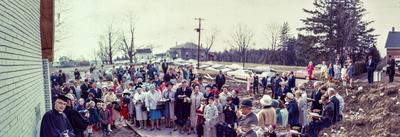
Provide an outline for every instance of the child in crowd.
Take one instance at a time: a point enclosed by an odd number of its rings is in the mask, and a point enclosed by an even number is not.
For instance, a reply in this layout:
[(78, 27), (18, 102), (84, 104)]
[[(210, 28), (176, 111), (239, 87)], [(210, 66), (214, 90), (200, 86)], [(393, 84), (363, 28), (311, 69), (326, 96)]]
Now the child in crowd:
[(109, 110), (108, 110), (106, 105), (103, 103), (101, 103), (101, 106), (99, 114), (100, 115), (100, 119), (101, 127), (103, 134), (103, 136), (108, 136), (110, 132), (108, 129), (109, 121), (110, 114)]

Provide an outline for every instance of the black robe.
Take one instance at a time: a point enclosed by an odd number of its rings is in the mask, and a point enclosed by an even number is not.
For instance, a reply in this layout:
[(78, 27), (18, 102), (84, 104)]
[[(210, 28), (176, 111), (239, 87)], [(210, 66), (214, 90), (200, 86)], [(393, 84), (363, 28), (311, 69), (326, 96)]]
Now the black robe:
[(189, 98), (192, 93), (192, 90), (188, 87), (187, 86), (185, 90), (183, 90), (182, 86), (181, 88), (178, 88), (176, 93), (175, 96), (175, 114), (178, 120), (187, 120), (189, 118), (190, 114), (190, 103), (188, 102), (184, 102), (184, 99), (180, 98), (177, 97), (180, 95), (185, 95)]
[(74, 132), (72, 127), (65, 114), (64, 113), (60, 113), (54, 110), (52, 110), (47, 112), (46, 112), (42, 120), (40, 130), (40, 137), (63, 137), (64, 135), (64, 133), (68, 133), (69, 137), (74, 137)]
[(83, 133), (86, 129), (89, 124), (89, 120), (81, 115), (78, 111), (68, 107), (64, 111), (70, 123), (73, 128), (74, 132), (75, 130), (75, 135), (78, 135)]

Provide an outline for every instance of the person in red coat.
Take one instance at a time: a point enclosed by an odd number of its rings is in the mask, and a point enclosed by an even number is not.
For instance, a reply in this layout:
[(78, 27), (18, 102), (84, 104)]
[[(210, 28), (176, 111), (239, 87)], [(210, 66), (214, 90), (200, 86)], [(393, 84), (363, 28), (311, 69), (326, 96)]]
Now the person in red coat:
[(129, 96), (130, 96), (129, 92), (125, 92), (124, 94), (123, 92), (124, 97), (122, 101), (120, 114), (121, 116), (122, 122), (123, 120), (123, 125), (125, 126), (129, 117), (128, 116), (129, 113), (128, 106), (130, 102), (130, 100)]
[(312, 62), (310, 60), (308, 67), (307, 65), (308, 79), (311, 80), (312, 80), (312, 78), (314, 67)]
[(196, 129), (198, 137), (202, 137), (204, 134), (204, 125), (205, 121), (204, 114), (204, 107), (205, 109), (207, 99), (206, 98), (202, 98), (204, 99), (201, 99), (201, 105), (196, 109), (197, 119), (197, 124)]

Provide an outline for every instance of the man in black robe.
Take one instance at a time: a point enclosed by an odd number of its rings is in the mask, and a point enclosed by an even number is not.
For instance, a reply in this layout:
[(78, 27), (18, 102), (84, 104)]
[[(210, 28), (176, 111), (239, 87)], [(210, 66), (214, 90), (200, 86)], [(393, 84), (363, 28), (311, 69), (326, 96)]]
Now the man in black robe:
[(75, 137), (73, 129), (69, 121), (64, 113), (63, 113), (67, 104), (68, 98), (62, 95), (56, 98), (53, 110), (46, 112), (42, 119), (40, 131), (40, 137)]
[(181, 133), (184, 127), (188, 128), (189, 127), (185, 126), (188, 121), (189, 121), (190, 111), (190, 97), (192, 93), (192, 90), (188, 87), (187, 82), (186, 80), (183, 80), (182, 85), (182, 87), (177, 89), (175, 96), (176, 101), (175, 102), (175, 116), (177, 117), (177, 121), (176, 122)]
[(75, 100), (73, 96), (70, 94), (65, 95), (71, 100), (69, 100), (67, 101), (67, 105), (64, 112), (66, 115), (74, 131), (75, 137), (84, 137), (84, 132), (89, 124), (88, 115), (84, 116), (76, 110), (72, 109), (74, 108), (74, 104), (72, 100)]

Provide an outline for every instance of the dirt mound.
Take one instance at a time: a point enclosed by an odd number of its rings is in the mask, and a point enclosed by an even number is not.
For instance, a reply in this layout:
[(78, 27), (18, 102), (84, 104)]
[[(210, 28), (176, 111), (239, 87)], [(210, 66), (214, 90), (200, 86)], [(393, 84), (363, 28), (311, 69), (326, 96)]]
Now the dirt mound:
[(389, 137), (394, 136), (400, 136), (400, 124), (397, 123), (400, 122), (400, 104), (399, 100), (400, 90), (400, 82), (388, 84), (386, 83), (377, 83), (373, 85), (369, 86), (364, 83), (358, 84), (356, 89), (349, 89), (346, 93), (346, 89), (341, 89), (340, 93), (344, 97), (345, 103), (344, 118), (342, 121), (331, 127), (322, 131), (321, 130), (321, 135), (336, 136), (385, 136)]

